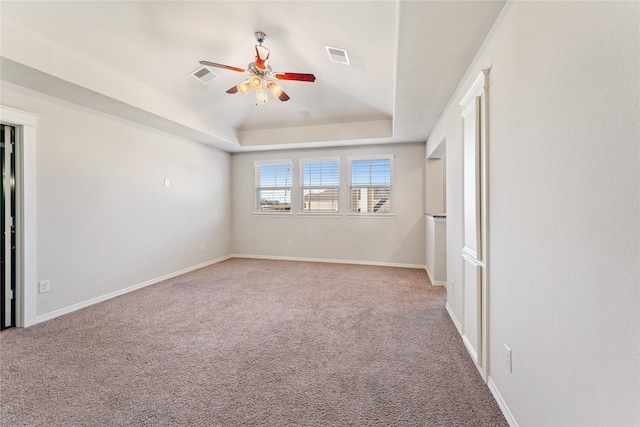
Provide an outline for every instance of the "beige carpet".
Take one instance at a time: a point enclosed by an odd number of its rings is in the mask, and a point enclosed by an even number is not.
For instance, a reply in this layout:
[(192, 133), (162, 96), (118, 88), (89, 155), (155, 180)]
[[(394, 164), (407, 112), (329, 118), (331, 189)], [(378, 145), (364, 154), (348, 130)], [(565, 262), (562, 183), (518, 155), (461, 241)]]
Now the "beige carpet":
[(474, 367), (444, 307), (445, 289), (431, 286), (424, 270), (301, 262), (231, 259), (25, 329), (11, 329), (0, 333), (1, 395), (1, 426), (360, 426), (507, 425), (491, 394)]

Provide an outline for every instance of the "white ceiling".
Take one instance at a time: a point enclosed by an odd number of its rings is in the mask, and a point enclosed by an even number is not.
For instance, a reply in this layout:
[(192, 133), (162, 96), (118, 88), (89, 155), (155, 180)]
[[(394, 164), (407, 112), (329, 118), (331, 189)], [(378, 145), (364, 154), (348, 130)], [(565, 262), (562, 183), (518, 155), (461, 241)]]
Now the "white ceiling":
[[(174, 1), (40, 2), (3, 0), (0, 4), (2, 21), (1, 78), (6, 81), (233, 152), (253, 150), (329, 146), (354, 144), (424, 142), (499, 13), (505, 1)], [(274, 71), (314, 73), (316, 82), (279, 81), (291, 99), (283, 103), (270, 96), (268, 103), (257, 106), (251, 93), (230, 95), (224, 92), (245, 78), (244, 74), (222, 69), (214, 69), (220, 77), (206, 86), (191, 76), (201, 59), (242, 68), (254, 60), (255, 31), (267, 33), (264, 45), (271, 50), (269, 62)], [(330, 61), (324, 46), (347, 49), (351, 62), (349, 66)]]

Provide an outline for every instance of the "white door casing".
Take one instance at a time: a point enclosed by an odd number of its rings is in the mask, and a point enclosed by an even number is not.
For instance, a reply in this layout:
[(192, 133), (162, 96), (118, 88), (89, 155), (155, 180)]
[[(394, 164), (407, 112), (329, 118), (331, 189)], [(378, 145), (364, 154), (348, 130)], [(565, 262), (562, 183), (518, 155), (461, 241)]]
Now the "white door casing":
[(16, 189), (16, 265), (16, 327), (26, 327), (36, 323), (37, 279), (36, 194), (36, 116), (28, 112), (5, 106), (0, 105), (0, 122), (14, 126), (16, 130)]
[(5, 273), (3, 279), (5, 284), (4, 289), (5, 294), (4, 298), (5, 304), (4, 309), (5, 317), (1, 319), (2, 327), (7, 327), (11, 325), (12, 317), (12, 308), (13, 292), (11, 288), (12, 268), (12, 241), (11, 237), (12, 231), (12, 226), (11, 173), (11, 154), (13, 150), (11, 133), (12, 127), (7, 126), (3, 128), (4, 134), (4, 143), (0, 149), (4, 152), (3, 154), (4, 164), (2, 169), (3, 173), (2, 179), (3, 191), (3, 198), (2, 202), (4, 209), (4, 230), (0, 230), (5, 236), (5, 245), (4, 249), (5, 257), (3, 261), (5, 266)]
[(463, 221), (462, 263), (463, 310), (462, 331), (463, 341), (483, 379), (487, 381), (488, 371), (488, 347), (487, 342), (488, 332), (488, 264), (488, 208), (487, 204), (488, 182), (488, 149), (488, 80), (489, 70), (483, 70), (460, 103), (461, 108), (462, 145)]

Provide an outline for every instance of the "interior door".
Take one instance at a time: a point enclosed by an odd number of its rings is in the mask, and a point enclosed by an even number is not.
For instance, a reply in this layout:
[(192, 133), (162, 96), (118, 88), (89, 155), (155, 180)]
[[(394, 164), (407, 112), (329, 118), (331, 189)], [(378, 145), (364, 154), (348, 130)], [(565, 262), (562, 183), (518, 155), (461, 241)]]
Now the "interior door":
[(0, 163), (2, 171), (1, 210), (0, 220), (1, 248), (1, 258), (0, 273), (1, 277), (0, 298), (0, 330), (15, 326), (16, 318), (16, 247), (15, 220), (16, 216), (15, 181), (15, 128), (7, 125), (0, 125)]
[(483, 378), (487, 379), (488, 346), (486, 341), (488, 324), (487, 307), (488, 276), (487, 271), (487, 243), (488, 239), (487, 214), (487, 147), (488, 105), (487, 98), (488, 70), (484, 70), (461, 102), (462, 109), (461, 120), (462, 124), (463, 216), (462, 278), (463, 292), (463, 341)]

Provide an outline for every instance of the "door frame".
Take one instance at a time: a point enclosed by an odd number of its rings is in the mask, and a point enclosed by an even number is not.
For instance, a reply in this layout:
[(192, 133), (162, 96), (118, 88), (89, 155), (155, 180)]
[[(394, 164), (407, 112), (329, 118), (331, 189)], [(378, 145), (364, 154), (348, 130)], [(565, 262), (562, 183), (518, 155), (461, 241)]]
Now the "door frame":
[(11, 125), (0, 123), (0, 133), (3, 138), (3, 142), (0, 152), (2, 156), (2, 198), (1, 202), (3, 207), (2, 218), (3, 227), (0, 231), (2, 235), (3, 269), (2, 274), (3, 286), (0, 293), (2, 316), (0, 320), (0, 330), (6, 329), (16, 325), (16, 292), (15, 288), (16, 284), (15, 251), (16, 238), (14, 230), (15, 226), (14, 220), (16, 215), (15, 208), (15, 150), (16, 128)]
[[(463, 204), (462, 221), (463, 229), (462, 255), (463, 261), (463, 286), (465, 286), (464, 273), (464, 262), (468, 262), (479, 270), (478, 276), (479, 284), (478, 290), (480, 297), (477, 303), (479, 325), (477, 325), (477, 332), (480, 344), (476, 354), (467, 341), (465, 345), (483, 379), (487, 382), (489, 375), (490, 358), (489, 345), (489, 232), (489, 102), (489, 75), (490, 69), (483, 69), (461, 100), (459, 105), (465, 110), (472, 104), (477, 102), (478, 114), (478, 127), (477, 168), (476, 183), (477, 197), (476, 201), (478, 210), (476, 220), (477, 232), (476, 251), (468, 251), (465, 245), (464, 238), (465, 234), (464, 227), (464, 200)], [(462, 333), (464, 342), (466, 320), (464, 314), (465, 300), (465, 292), (463, 288), (463, 305)], [(463, 163), (462, 171), (463, 199), (464, 197), (464, 176), (465, 172)], [(464, 135), (461, 136), (464, 144)], [(464, 146), (462, 153), (464, 159)]]
[(16, 178), (16, 293), (16, 327), (26, 327), (36, 323), (37, 305), (37, 244), (36, 197), (36, 128), (37, 116), (31, 113), (2, 105), (0, 105), (0, 122), (16, 127), (16, 140), (15, 144), (16, 166), (15, 174)]

